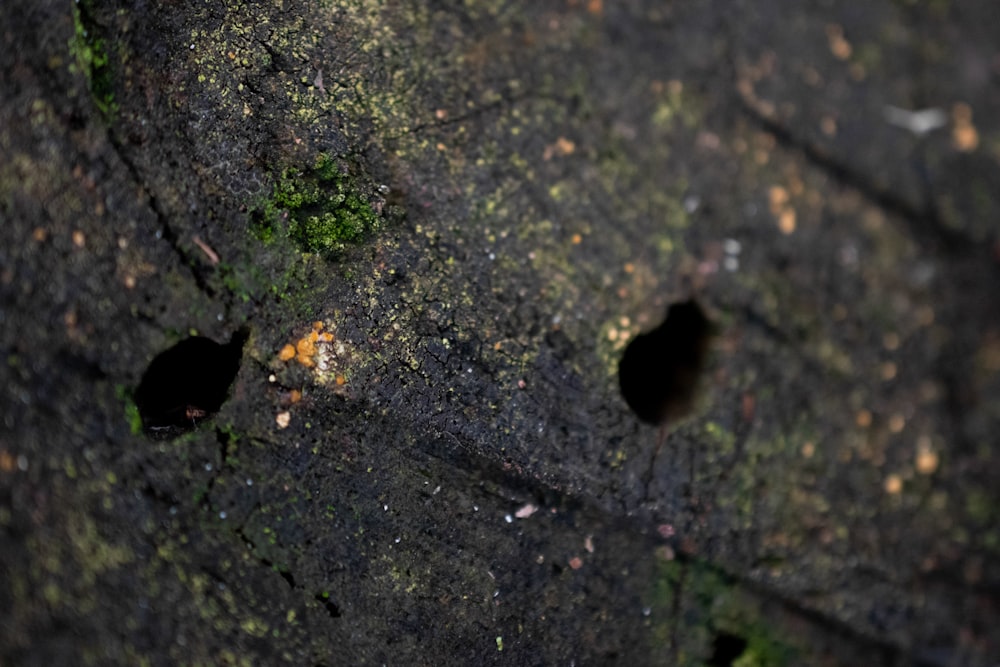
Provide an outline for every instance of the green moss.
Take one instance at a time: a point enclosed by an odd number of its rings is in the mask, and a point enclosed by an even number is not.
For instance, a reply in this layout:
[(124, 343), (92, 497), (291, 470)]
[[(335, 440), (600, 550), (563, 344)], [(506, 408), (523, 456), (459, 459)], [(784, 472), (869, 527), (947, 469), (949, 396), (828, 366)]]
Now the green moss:
[[(759, 600), (723, 573), (699, 562), (687, 563), (674, 560), (662, 562), (652, 588), (652, 616), (663, 620), (653, 630), (659, 644), (673, 647), (675, 664), (700, 666), (710, 659), (716, 637), (722, 633), (740, 638), (746, 642), (745, 650), (731, 664), (741, 667), (779, 667), (796, 662), (801, 656), (793, 641), (786, 641), (780, 623), (769, 619)], [(804, 660), (804, 664), (812, 664), (812, 660)]]
[(334, 158), (320, 153), (311, 169), (286, 168), (282, 171), (274, 187), (272, 196), (255, 211), (254, 233), (263, 242), (272, 243), (284, 236), (294, 241), (302, 252), (321, 254), (328, 257), (343, 251), (349, 244), (357, 243), (380, 226), (380, 218), (369, 203), (359, 195), (356, 184)]
[(81, 73), (86, 77), (94, 103), (105, 118), (110, 118), (117, 113), (118, 108), (114, 98), (113, 81), (109, 58), (104, 39), (97, 37), (94, 31), (88, 27), (94, 24), (90, 18), (92, 9), (91, 0), (79, 0), (72, 5), (74, 28), (74, 36), (67, 42), (72, 59), (71, 68), (75, 71)]
[(116, 395), (124, 404), (124, 408), (125, 416), (130, 428), (132, 435), (138, 435), (142, 433), (142, 420), (138, 408), (133, 399), (128, 389), (123, 385), (117, 385), (115, 389)]

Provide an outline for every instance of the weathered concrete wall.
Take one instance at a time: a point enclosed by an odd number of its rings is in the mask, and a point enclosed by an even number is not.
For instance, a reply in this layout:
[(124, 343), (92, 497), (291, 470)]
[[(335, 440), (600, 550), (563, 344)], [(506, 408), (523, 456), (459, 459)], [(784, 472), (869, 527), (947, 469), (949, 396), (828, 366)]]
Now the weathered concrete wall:
[[(1000, 36), (992, 4), (802, 3), (642, 2), (392, 3), (159, 4), (21, 3), (1, 20), (0, 180), (2, 332), (6, 371), (0, 451), (4, 663), (385, 664), (993, 664), (1000, 655), (997, 637), (1000, 326), (997, 291)], [(640, 425), (618, 395), (616, 363), (630, 337), (659, 323), (669, 302), (696, 294), (719, 328), (698, 409), (672, 431), (656, 461), (657, 429)], [(223, 342), (241, 327), (250, 335), (229, 402), (190, 433), (168, 440), (145, 435), (131, 398), (152, 358), (194, 331)], [(899, 127), (908, 117), (887, 108), (940, 108), (926, 136)]]

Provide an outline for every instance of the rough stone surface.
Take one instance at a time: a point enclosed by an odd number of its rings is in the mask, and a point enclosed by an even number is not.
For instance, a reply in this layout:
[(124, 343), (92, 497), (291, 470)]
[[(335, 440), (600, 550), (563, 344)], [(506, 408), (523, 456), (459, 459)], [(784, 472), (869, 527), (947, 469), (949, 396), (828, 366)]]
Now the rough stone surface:
[[(478, 2), (76, 3), (16, 0), (0, 20), (0, 341), (4, 354), (0, 443), (0, 664), (995, 665), (1000, 658), (1000, 457), (995, 450), (1000, 424), (1000, 204), (1000, 22), (993, 2), (835, 2)], [(616, 365), (629, 339), (658, 325), (671, 302), (696, 296), (719, 331), (695, 412), (664, 436), (635, 419), (618, 393)], [(155, 356), (193, 333), (225, 343), (237, 330), (250, 332), (230, 398), (214, 416), (186, 409), (196, 428), (185, 434), (144, 433), (132, 395)], [(918, 134), (913, 116), (893, 110), (921, 110), (935, 128)]]

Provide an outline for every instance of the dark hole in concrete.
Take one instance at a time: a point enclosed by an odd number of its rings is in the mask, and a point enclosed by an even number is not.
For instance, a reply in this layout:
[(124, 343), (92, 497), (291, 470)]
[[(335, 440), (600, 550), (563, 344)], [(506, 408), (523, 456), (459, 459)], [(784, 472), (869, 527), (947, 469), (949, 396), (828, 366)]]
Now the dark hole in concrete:
[(146, 434), (160, 438), (172, 438), (192, 430), (201, 422), (218, 412), (228, 395), (228, 391), (240, 367), (243, 346), (249, 336), (247, 330), (239, 330), (226, 345), (201, 336), (189, 337), (163, 352), (153, 359), (143, 376), (134, 396)]
[(748, 644), (747, 640), (739, 636), (723, 631), (716, 634), (713, 643), (713, 654), (707, 664), (711, 667), (731, 667), (735, 661), (741, 657), (745, 651)]
[(651, 424), (664, 424), (685, 416), (693, 406), (698, 380), (705, 365), (712, 333), (712, 326), (700, 306), (692, 299), (670, 305), (664, 322), (650, 332), (636, 336), (627, 346), (619, 363), (619, 383), (623, 398), (640, 420)]

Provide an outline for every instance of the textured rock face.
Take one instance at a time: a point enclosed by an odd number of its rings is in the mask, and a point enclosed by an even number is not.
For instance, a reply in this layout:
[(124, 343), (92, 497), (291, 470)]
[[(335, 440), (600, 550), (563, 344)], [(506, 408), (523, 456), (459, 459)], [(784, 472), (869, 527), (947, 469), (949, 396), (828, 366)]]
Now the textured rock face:
[[(998, 525), (1000, 321), (996, 307), (998, 126), (996, 31), (991, 2), (932, 5), (773, 2), (766, 11), (739, 3), (466, 2), (462, 4), (356, 2), (160, 5), (23, 2), (0, 21), (5, 48), (0, 56), (0, 334), (6, 372), (0, 408), (2, 663), (585, 664), (991, 664), (997, 660)], [(619, 395), (617, 365), (630, 340), (657, 327), (668, 304), (695, 296), (716, 329), (699, 397), (657, 457), (657, 429), (640, 423)], [(204, 399), (202, 379), (164, 351), (240, 339), (250, 332), (228, 400)], [(141, 380), (154, 363), (179, 391), (168, 440), (143, 433)]]

